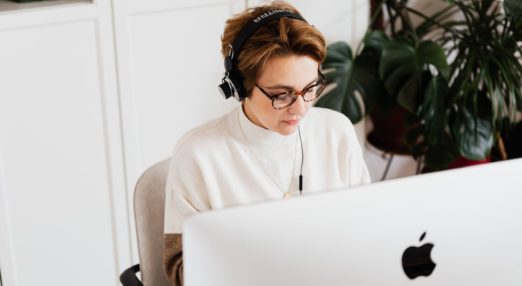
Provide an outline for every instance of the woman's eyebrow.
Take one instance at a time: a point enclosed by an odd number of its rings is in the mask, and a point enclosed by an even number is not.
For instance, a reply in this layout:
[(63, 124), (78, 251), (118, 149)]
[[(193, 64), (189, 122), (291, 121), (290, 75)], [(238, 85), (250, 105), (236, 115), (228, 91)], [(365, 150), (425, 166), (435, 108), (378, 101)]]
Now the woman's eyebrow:
[[(280, 89), (295, 90), (294, 87), (282, 84), (278, 84), (271, 86), (267, 86), (266, 89)], [(317, 78), (307, 84), (304, 89), (305, 89), (311, 85), (315, 83), (319, 80), (319, 77), (317, 77)]]

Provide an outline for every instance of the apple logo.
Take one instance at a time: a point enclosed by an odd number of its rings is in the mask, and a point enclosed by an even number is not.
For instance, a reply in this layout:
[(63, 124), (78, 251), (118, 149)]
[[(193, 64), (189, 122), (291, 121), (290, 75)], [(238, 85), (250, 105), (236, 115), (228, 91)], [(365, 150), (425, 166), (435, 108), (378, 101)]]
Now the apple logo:
[[(420, 276), (429, 276), (433, 271), (436, 265), (431, 259), (431, 252), (435, 244), (429, 243), (424, 244), (418, 247), (414, 246), (408, 247), (404, 252), (402, 258), (402, 266), (405, 273), (410, 279), (414, 279)], [(420, 236), (419, 242), (422, 242), (426, 235), (426, 231)]]

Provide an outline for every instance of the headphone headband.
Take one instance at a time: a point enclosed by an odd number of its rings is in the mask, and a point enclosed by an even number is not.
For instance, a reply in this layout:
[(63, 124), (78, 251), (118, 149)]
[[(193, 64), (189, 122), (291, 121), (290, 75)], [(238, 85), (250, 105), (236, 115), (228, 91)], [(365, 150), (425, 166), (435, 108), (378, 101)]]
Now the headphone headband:
[(246, 97), (243, 85), (243, 80), (240, 74), (236, 69), (237, 58), (244, 44), (251, 35), (262, 26), (273, 20), (285, 17), (296, 19), (306, 22), (304, 18), (297, 14), (286, 10), (276, 9), (264, 13), (251, 20), (241, 31), (234, 41), (229, 52), (229, 54), (225, 59), (224, 63), (226, 72), (219, 87), (220, 90), (226, 99), (233, 96), (235, 98), (240, 101)]
[(306, 22), (306, 20), (299, 15), (286, 10), (281, 10), (272, 10), (260, 15), (252, 20), (246, 27), (244, 27), (234, 41), (232, 47), (232, 53), (230, 56), (231, 60), (235, 60), (234, 56), (239, 54), (240, 51), (247, 39), (258, 29), (262, 26), (271, 21), (280, 18), (285, 17), (297, 19)]

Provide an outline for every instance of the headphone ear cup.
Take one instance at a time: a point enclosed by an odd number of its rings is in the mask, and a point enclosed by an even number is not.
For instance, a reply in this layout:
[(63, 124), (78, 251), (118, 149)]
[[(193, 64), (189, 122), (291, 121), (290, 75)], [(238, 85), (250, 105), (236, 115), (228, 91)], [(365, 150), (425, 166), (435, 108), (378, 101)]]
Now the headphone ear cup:
[(232, 87), (233, 91), (232, 96), (237, 99), (235, 100), (241, 101), (246, 97), (246, 93), (243, 86), (243, 77), (240, 75), (238, 71), (234, 70), (229, 73), (228, 78)]
[(222, 80), (222, 82), (218, 87), (220, 91), (226, 100), (227, 99), (235, 94), (235, 90), (234, 86), (233, 84), (227, 75), (225, 75)]
[[(222, 79), (222, 83), (218, 87), (223, 96), (227, 99), (233, 96), (237, 101), (242, 101), (246, 96), (242, 82), (243, 82), (243, 78), (238, 72), (234, 70), (229, 70)], [(225, 64), (227, 67), (227, 60)]]

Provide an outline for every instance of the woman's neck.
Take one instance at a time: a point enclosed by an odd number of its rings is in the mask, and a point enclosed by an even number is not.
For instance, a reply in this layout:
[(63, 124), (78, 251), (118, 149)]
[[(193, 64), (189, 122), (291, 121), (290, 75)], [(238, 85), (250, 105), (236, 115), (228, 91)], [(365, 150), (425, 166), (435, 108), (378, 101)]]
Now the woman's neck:
[(267, 129), (259, 120), (250, 104), (248, 104), (248, 99), (246, 98), (242, 103), (242, 109), (245, 115), (248, 119), (251, 122), (256, 125), (265, 129)]

